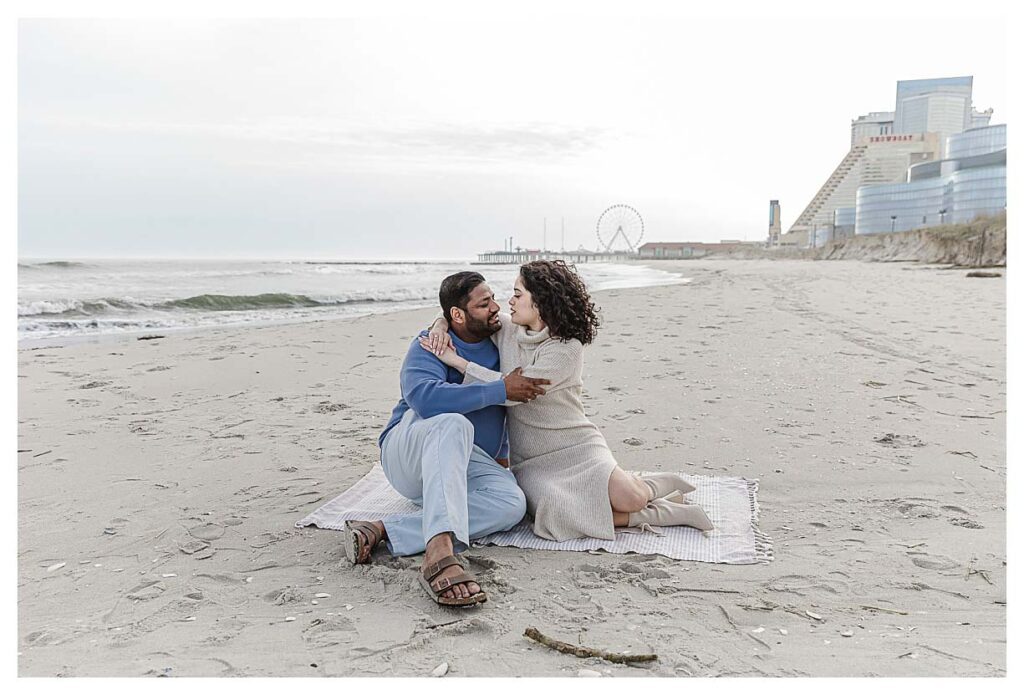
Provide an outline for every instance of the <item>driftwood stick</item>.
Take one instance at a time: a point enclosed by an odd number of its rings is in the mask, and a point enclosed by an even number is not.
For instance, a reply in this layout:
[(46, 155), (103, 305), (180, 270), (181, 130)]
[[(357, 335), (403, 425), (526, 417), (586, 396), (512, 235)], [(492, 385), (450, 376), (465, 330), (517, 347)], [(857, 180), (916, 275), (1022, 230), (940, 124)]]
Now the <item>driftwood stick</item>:
[(637, 662), (648, 662), (657, 660), (657, 654), (639, 654), (635, 655), (614, 653), (582, 646), (576, 646), (545, 636), (535, 628), (530, 627), (525, 630), (525, 636), (543, 645), (559, 652), (572, 655), (581, 658), (597, 657), (615, 663), (625, 664)]
[(910, 615), (906, 611), (899, 610), (882, 607), (870, 605), (861, 605), (860, 607), (867, 610), (877, 611), (882, 612), (901, 615)]

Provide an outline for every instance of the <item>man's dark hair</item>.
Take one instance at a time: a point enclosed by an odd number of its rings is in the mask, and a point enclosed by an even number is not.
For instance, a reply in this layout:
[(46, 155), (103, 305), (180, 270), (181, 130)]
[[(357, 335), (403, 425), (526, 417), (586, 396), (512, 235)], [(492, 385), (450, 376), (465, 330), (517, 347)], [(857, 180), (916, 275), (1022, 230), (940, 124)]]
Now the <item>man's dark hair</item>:
[(451, 309), (457, 307), (465, 311), (468, 305), (468, 297), (474, 288), (486, 280), (480, 273), (469, 271), (463, 271), (449, 276), (442, 281), (439, 293), (440, 304), (446, 320), (450, 323), (452, 322)]

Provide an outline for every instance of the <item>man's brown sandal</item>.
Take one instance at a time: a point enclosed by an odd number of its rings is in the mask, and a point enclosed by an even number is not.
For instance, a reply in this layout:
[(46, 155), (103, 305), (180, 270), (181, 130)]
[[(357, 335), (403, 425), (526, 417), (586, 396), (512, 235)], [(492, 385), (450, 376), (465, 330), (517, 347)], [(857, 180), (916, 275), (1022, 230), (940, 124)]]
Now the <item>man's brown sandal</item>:
[[(371, 523), (363, 521), (346, 521), (344, 525), (346, 536), (344, 546), (346, 557), (353, 565), (369, 563), (374, 548), (383, 540), (383, 534)], [(366, 539), (370, 539), (368, 543)]]
[(475, 577), (464, 571), (456, 575), (438, 580), (436, 589), (432, 584), (433, 580), (447, 568), (454, 565), (464, 570), (464, 566), (453, 556), (448, 556), (429, 566), (423, 568), (418, 573), (420, 583), (437, 604), (448, 606), (468, 606), (486, 602), (487, 598), (486, 593), (482, 590), (472, 596), (461, 598), (448, 598), (441, 595), (457, 584), (479, 583)]

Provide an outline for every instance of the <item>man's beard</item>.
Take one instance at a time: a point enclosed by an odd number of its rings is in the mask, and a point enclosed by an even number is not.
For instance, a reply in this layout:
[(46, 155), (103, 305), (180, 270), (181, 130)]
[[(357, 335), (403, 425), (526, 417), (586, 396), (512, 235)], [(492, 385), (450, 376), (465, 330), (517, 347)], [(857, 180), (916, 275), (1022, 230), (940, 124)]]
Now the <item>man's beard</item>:
[(501, 327), (500, 321), (491, 325), (489, 321), (477, 319), (467, 314), (466, 319), (466, 330), (473, 336), (482, 340), (488, 338), (499, 331)]

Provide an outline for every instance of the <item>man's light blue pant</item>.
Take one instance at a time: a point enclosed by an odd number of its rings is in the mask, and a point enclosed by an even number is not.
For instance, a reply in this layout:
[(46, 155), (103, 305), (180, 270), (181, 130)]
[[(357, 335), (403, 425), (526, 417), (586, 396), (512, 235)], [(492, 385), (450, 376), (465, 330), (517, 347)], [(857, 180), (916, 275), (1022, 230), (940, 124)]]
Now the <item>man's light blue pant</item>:
[(396, 556), (414, 555), (424, 552), (427, 542), (439, 533), (451, 532), (456, 553), (465, 550), (471, 539), (513, 527), (524, 517), (526, 509), (525, 497), (511, 472), (503, 467), (473, 442), (474, 428), (467, 418), (459, 414), (442, 414), (423, 420), (411, 408), (386, 436), (382, 444), (381, 463), (388, 482), (402, 495), (422, 508), (421, 512), (383, 521), (387, 533), (389, 550)]

